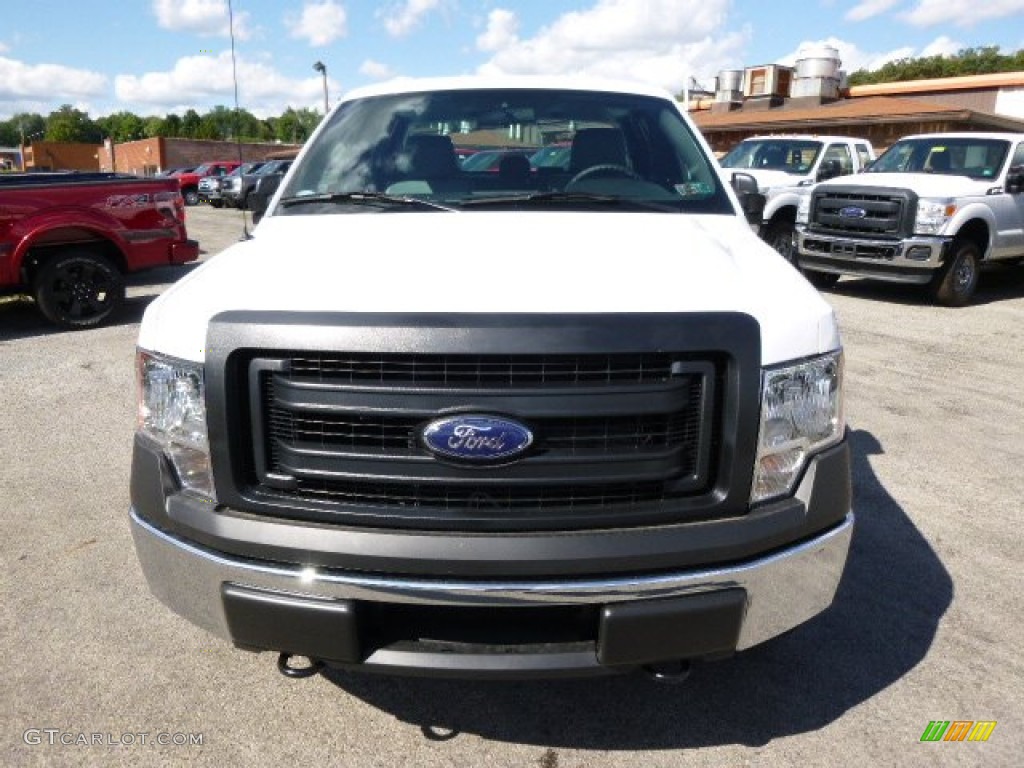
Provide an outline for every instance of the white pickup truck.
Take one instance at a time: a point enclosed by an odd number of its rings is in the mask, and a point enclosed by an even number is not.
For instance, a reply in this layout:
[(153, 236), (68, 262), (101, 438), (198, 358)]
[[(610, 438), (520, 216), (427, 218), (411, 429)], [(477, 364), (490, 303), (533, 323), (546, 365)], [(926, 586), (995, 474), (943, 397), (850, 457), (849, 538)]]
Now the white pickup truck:
[(760, 231), (761, 237), (787, 259), (792, 259), (794, 227), (798, 205), (803, 192), (817, 182), (841, 176), (862, 172), (875, 158), (875, 151), (868, 140), (841, 136), (797, 135), (754, 136), (742, 141), (719, 161), (727, 171), (741, 171), (751, 174), (757, 180), (760, 191), (767, 199)]
[[(300, 152), (251, 238), (212, 258), (148, 306), (138, 337), (139, 413), (131, 477), (132, 531), (151, 591), (181, 615), (245, 649), (277, 651), (280, 670), (293, 677), (314, 673), (323, 665), (401, 673), (493, 677), (599, 674), (643, 668), (656, 677), (680, 677), (692, 661), (726, 656), (785, 632), (828, 608), (837, 590), (852, 532), (850, 456), (842, 408), (842, 349), (834, 312), (815, 289), (749, 229), (765, 203), (751, 177), (733, 173), (738, 194), (723, 177), (705, 142), (669, 92), (641, 86), (573, 77), (403, 80), (359, 90), (343, 98)], [(568, 167), (531, 167), (525, 151), (510, 152), (496, 172), (467, 171), (456, 161), (459, 147), (509, 145), (525, 149), (570, 145)]]
[(953, 133), (908, 136), (894, 144), (863, 174), (852, 180), (841, 179), (820, 183), (803, 197), (798, 217), (797, 234), (798, 266), (818, 287), (828, 287), (845, 274), (880, 280), (928, 285), (935, 302), (952, 307), (968, 304), (976, 288), (981, 264), (1024, 261), (1024, 133)]

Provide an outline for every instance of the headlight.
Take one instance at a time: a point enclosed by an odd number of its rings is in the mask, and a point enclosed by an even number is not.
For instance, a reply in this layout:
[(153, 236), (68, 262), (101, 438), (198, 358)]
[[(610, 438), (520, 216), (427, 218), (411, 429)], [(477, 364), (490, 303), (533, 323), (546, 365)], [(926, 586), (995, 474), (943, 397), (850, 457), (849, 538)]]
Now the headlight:
[(807, 193), (800, 196), (796, 215), (796, 223), (801, 224), (807, 224), (809, 220), (811, 201), (811, 193)]
[(945, 227), (957, 210), (957, 206), (950, 200), (940, 200), (920, 199), (918, 202), (914, 229), (916, 234), (937, 234)]
[(761, 415), (758, 448), (751, 498), (752, 504), (789, 493), (798, 479), (809, 457), (818, 451), (838, 442), (844, 434), (845, 423), (842, 405), (842, 351), (838, 351), (798, 363), (764, 370), (762, 380)]
[(215, 502), (209, 451), (202, 365), (161, 357), (139, 350), (137, 354), (138, 396), (138, 429), (160, 444), (175, 470), (183, 489)]

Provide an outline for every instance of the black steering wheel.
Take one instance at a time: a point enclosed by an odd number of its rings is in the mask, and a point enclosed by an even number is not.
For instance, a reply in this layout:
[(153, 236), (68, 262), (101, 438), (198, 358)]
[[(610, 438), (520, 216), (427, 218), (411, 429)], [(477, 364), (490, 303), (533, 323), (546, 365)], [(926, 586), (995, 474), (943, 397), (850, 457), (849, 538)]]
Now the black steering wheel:
[(641, 181), (641, 177), (631, 169), (625, 166), (616, 164), (600, 164), (586, 168), (579, 172), (565, 185), (569, 187), (591, 176), (601, 173), (607, 173)]

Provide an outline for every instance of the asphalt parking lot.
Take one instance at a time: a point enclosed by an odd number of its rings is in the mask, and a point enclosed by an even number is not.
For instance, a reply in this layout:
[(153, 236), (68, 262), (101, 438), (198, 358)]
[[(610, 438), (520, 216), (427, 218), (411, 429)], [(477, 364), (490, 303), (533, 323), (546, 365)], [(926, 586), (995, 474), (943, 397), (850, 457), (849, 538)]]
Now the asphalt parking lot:
[[(1024, 641), (1021, 567), (1024, 458), (1024, 279), (1023, 267), (985, 273), (974, 305), (959, 310), (933, 307), (915, 290), (843, 279), (828, 295), (840, 318), (847, 355), (847, 413), (852, 435), (856, 532), (844, 579), (834, 608), (794, 632), (723, 662), (698, 667), (684, 686), (660, 686), (639, 677), (560, 682), (480, 683), (379, 678), (345, 673), (292, 682), (277, 673), (272, 656), (239, 652), (179, 619), (150, 596), (137, 563), (128, 528), (128, 479), (134, 414), (133, 349), (145, 304), (189, 268), (166, 269), (133, 278), (127, 308), (115, 325), (76, 333), (53, 331), (28, 302), (0, 303), (0, 636), (3, 650), (0, 765), (154, 765), (189, 761), (204, 765), (538, 766), (825, 765), (1019, 765), (1023, 748)], [(188, 208), (189, 230), (211, 258), (243, 233), (237, 211)], [(987, 743), (920, 743), (931, 720), (997, 721)]]

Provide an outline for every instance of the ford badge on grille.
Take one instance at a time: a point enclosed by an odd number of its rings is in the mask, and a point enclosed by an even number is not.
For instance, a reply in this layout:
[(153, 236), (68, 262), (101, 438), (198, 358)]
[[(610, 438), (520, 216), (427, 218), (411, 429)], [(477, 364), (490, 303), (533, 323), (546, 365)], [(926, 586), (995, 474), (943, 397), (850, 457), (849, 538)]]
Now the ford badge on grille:
[(533, 435), (530, 429), (518, 422), (505, 418), (481, 415), (458, 415), (431, 421), (422, 431), (421, 438), (425, 447), (434, 454), (469, 461), (485, 462), (517, 457), (523, 454), (533, 442)]
[(864, 208), (856, 206), (849, 206), (839, 209), (839, 217), (846, 218), (861, 219), (867, 217), (867, 212)]

